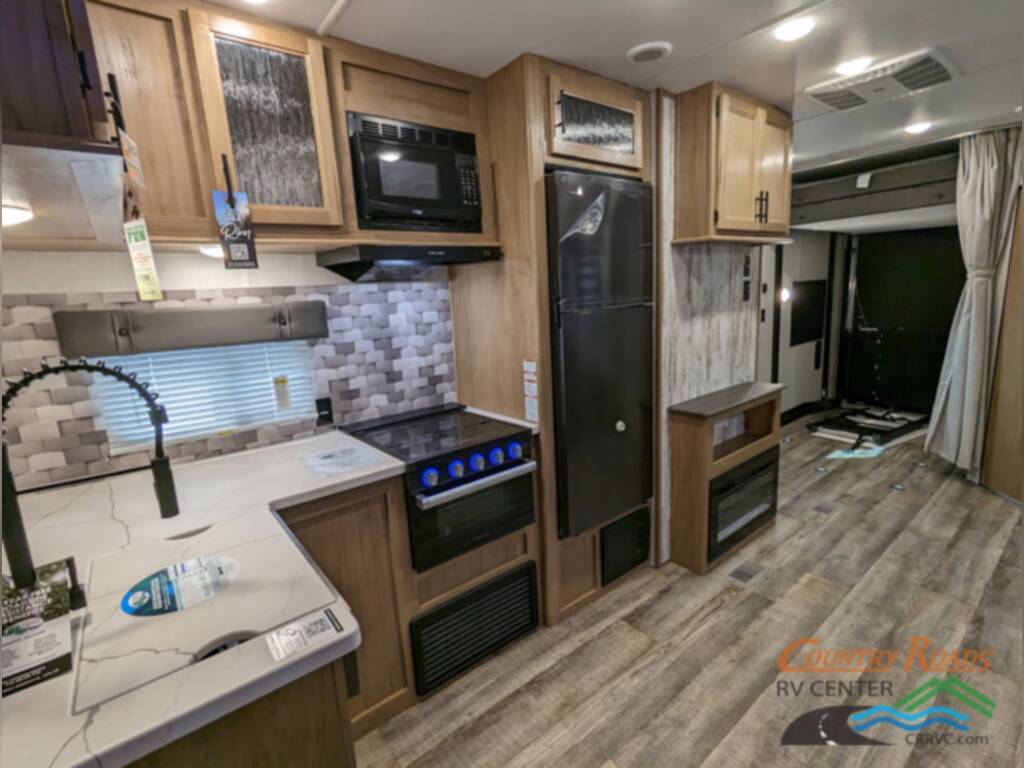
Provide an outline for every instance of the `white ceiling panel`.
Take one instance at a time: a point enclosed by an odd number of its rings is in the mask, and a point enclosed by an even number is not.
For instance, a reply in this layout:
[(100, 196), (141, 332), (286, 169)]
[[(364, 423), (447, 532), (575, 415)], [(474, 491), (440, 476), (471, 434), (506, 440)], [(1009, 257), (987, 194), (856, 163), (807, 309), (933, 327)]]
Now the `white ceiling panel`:
[[(798, 168), (808, 168), (857, 153), (865, 154), (1009, 122), (1024, 90), (1022, 48), (1024, 29), (1024, 0), (628, 0), (324, 0), (270, 0), (256, 7), (239, 0), (220, 0), (224, 4), (314, 30), (330, 17), (329, 34), (472, 74), (486, 77), (524, 52), (536, 53), (648, 89), (659, 87), (675, 93), (717, 79), (793, 111), (796, 122), (795, 157)], [(899, 100), (836, 113), (801, 94), (806, 87), (835, 77), (834, 67), (843, 60), (867, 55), (881, 61), (926, 48), (936, 48), (958, 69), (958, 80)], [(808, 37), (793, 43), (779, 43), (770, 32), (779, 21), (800, 15), (812, 15), (817, 25)], [(626, 61), (625, 51), (641, 42), (669, 41), (676, 50), (665, 60), (639, 65)], [(926, 136), (908, 137), (901, 129), (910, 119), (927, 119), (934, 124)]]

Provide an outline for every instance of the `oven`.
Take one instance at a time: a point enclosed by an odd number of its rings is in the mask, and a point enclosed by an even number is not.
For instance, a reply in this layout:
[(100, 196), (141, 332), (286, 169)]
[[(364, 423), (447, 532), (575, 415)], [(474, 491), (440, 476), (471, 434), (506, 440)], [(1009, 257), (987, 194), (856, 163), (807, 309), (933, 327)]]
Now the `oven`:
[(436, 491), (422, 487), (414, 471), (407, 480), (409, 490), (408, 507), (412, 558), (414, 569), (421, 572), (533, 523), (535, 519), (533, 478), (536, 470), (536, 462), (526, 458), (519, 462), (500, 468), (471, 481)]
[(777, 446), (712, 480), (710, 485), (709, 504), (708, 561), (723, 553), (734, 543), (744, 538), (751, 531), (777, 512), (779, 450)]
[(353, 168), (359, 226), (363, 229), (382, 229), (481, 232), (481, 205), (475, 139), (472, 134), (348, 112), (348, 129)]

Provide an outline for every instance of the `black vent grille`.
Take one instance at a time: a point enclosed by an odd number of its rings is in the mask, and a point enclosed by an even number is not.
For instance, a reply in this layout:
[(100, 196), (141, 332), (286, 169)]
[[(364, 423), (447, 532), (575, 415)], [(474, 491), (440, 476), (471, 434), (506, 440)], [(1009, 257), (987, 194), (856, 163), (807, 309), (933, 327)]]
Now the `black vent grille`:
[(868, 103), (865, 99), (853, 91), (842, 89), (844, 90), (824, 91), (811, 94), (817, 100), (834, 109), (841, 111), (861, 106)]
[(471, 154), (475, 153), (475, 138), (473, 134), (393, 120), (381, 119), (372, 116), (349, 112), (348, 121), (350, 135), (357, 133), (369, 137), (381, 138), (409, 143), (414, 142), (444, 148), (449, 148)]
[(937, 60), (930, 56), (926, 56), (892, 74), (894, 79), (909, 90), (919, 90), (952, 80), (952, 76), (946, 68)]
[(427, 695), (509, 643), (537, 627), (539, 620), (536, 592), (536, 571), (534, 561), (529, 562), (495, 578), (414, 619), (410, 626), (417, 695)]

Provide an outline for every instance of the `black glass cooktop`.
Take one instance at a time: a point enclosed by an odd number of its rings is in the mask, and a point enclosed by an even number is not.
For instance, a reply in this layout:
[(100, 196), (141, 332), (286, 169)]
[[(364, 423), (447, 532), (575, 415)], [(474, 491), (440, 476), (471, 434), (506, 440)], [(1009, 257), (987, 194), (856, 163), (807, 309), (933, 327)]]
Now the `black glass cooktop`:
[(466, 450), (473, 446), (503, 439), (522, 433), (524, 428), (468, 412), (459, 404), (406, 412), (399, 415), (345, 426), (345, 431), (408, 463), (413, 463), (447, 454)]

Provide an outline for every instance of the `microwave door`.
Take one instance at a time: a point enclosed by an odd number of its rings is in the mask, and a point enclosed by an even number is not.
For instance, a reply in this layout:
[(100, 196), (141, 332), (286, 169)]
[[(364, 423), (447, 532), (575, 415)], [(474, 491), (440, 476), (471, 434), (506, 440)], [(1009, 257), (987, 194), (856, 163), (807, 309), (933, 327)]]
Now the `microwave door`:
[(365, 212), (368, 218), (411, 215), (427, 219), (447, 219), (454, 215), (459, 206), (461, 193), (452, 151), (414, 146), (397, 142), (360, 139), (360, 167), (363, 175), (363, 189), (367, 205)]

